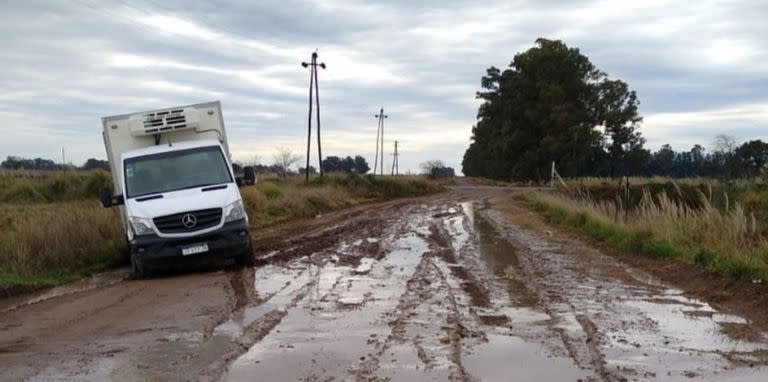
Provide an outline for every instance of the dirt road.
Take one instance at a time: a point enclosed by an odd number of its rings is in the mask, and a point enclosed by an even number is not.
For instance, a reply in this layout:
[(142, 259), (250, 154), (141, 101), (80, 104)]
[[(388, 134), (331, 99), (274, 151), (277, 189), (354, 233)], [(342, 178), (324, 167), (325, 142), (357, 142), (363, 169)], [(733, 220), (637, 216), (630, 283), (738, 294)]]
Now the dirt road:
[(768, 336), (743, 316), (718, 308), (578, 240), (535, 224), (521, 224), (511, 211), (494, 207), (495, 200), (516, 191), (477, 187), (421, 199), (385, 203), (254, 233), (260, 264), (252, 269), (215, 271), (135, 281), (124, 280), (126, 271), (109, 272), (92, 280), (30, 296), (0, 301), (0, 380), (141, 380), (310, 381), (375, 380), (410, 381), (436, 380), (467, 381), (687, 380), (768, 381)]

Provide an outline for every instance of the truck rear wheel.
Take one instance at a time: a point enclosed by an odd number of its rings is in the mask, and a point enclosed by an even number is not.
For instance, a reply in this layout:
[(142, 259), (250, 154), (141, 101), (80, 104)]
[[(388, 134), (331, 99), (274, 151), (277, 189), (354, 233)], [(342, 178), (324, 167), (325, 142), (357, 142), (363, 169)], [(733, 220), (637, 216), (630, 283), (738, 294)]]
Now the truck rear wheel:
[(142, 279), (145, 275), (145, 269), (143, 261), (136, 256), (135, 254), (131, 254), (130, 258), (131, 262), (131, 277), (135, 279)]

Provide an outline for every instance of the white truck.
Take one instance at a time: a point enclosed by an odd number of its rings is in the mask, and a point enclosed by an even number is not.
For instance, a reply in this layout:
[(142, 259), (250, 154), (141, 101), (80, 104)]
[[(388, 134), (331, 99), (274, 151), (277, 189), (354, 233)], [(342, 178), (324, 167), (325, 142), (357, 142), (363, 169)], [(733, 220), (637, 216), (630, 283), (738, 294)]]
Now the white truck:
[[(99, 191), (103, 207), (119, 206), (130, 253), (131, 270), (134, 277), (142, 277), (147, 271), (159, 267), (176, 267), (184, 262), (196, 260), (234, 260), (244, 265), (253, 262), (248, 220), (238, 188), (242, 183), (233, 171), (220, 103), (216, 101), (205, 103), (102, 118), (103, 137), (112, 176), (114, 193), (107, 187)], [(245, 171), (245, 183), (252, 184), (256, 181), (252, 171)]]

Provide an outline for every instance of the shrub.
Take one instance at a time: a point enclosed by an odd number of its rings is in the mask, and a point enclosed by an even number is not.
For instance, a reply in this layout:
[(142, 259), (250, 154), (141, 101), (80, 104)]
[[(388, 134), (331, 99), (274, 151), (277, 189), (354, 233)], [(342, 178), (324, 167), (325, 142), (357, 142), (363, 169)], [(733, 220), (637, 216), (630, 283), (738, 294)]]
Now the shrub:
[(112, 179), (110, 173), (106, 171), (102, 170), (93, 170), (86, 176), (82, 186), (82, 195), (86, 197), (97, 197), (99, 194), (99, 190), (104, 187), (112, 188)]

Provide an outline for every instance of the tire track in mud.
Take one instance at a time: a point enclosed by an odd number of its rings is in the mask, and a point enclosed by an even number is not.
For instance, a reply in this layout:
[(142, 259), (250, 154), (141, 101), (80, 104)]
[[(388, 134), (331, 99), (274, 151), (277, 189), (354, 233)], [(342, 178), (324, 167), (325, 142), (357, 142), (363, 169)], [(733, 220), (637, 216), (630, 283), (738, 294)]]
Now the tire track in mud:
[[(446, 333), (438, 340), (442, 344), (447, 344), (450, 348), (446, 358), (453, 363), (449, 377), (450, 381), (467, 381), (471, 380), (461, 362), (462, 338), (467, 335), (467, 330), (462, 324), (461, 314), (458, 307), (453, 289), (446, 279), (447, 275), (434, 263), (449, 255), (450, 249), (443, 246), (448, 242), (436, 233), (437, 229), (433, 222), (430, 226), (430, 234), (426, 237), (430, 243), (430, 250), (422, 254), (420, 260), (413, 273), (406, 283), (406, 288), (394, 310), (397, 314), (395, 319), (389, 322), (391, 330), (385, 341), (377, 346), (373, 356), (364, 361), (353, 373), (358, 379), (371, 380), (381, 380), (376, 374), (380, 369), (380, 360), (388, 350), (397, 345), (409, 343), (416, 349), (416, 355), (423, 365), (425, 370), (431, 370), (437, 367), (439, 354), (432, 354), (435, 350), (423, 345), (424, 338), (420, 335), (409, 335), (409, 327), (417, 325), (413, 320), (420, 306), (434, 306), (434, 290), (440, 290), (446, 294), (440, 304), (446, 304), (448, 310), (440, 330)], [(425, 319), (434, 324), (433, 320)]]
[[(466, 369), (462, 361), (462, 355), (469, 344), (464, 344), (464, 338), (472, 338), (474, 343), (487, 341), (485, 333), (477, 328), (479, 317), (475, 313), (475, 307), (487, 307), (490, 303), (487, 288), (472, 271), (462, 265), (458, 265), (457, 251), (453, 248), (449, 233), (441, 225), (442, 219), (451, 216), (456, 216), (456, 212), (442, 212), (432, 216), (432, 221), (429, 225), (428, 234), (422, 236), (429, 242), (429, 251), (423, 254), (421, 260), (412, 276), (408, 281), (407, 288), (395, 310), (398, 314), (397, 318), (390, 323), (392, 330), (390, 336), (377, 350), (375, 359), (368, 360), (364, 368), (365, 372), (358, 374), (359, 377), (375, 379), (375, 374), (379, 367), (379, 358), (385, 355), (386, 351), (396, 344), (410, 342), (417, 350), (418, 357), (423, 363), (426, 370), (434, 369), (438, 354), (429, 355), (419, 335), (409, 337), (406, 329), (412, 322), (418, 308), (424, 306), (430, 307), (446, 306), (447, 310), (445, 317), (440, 324), (430, 316), (422, 319), (439, 326), (440, 333), (439, 343), (448, 346), (448, 351), (445, 357), (452, 365), (447, 379), (454, 381), (471, 381), (476, 380)], [(433, 301), (435, 291), (441, 291), (443, 295), (441, 300)], [(466, 305), (458, 303), (457, 293), (462, 295)]]
[[(570, 356), (583, 368), (591, 367), (599, 378), (607, 381), (632, 380), (702, 378), (706, 380), (739, 381), (762, 381), (768, 371), (764, 354), (768, 354), (767, 332), (757, 336), (750, 330), (749, 321), (733, 313), (689, 296), (684, 290), (662, 282), (639, 269), (631, 266), (568, 234), (553, 235), (538, 217), (519, 207), (510, 207), (505, 214), (493, 207), (481, 212), (501, 235), (519, 248), (521, 264), (529, 272), (528, 282), (537, 292), (547, 313), (552, 317), (550, 330), (559, 334)], [(732, 327), (746, 328), (745, 338), (739, 337), (740, 329), (730, 334)]]
[[(542, 311), (550, 317), (547, 324), (548, 330), (557, 334), (569, 356), (579, 368), (594, 371), (597, 377), (605, 381), (621, 380), (624, 378), (615, 376), (606, 370), (605, 357), (600, 348), (601, 335), (596, 326), (581, 309), (569, 303), (559, 293), (540, 281), (548, 279), (549, 275), (534, 265), (530, 256), (517, 256), (521, 281), (527, 285), (527, 289), (535, 292), (537, 304)], [(519, 247), (520, 243), (508, 240), (498, 225), (498, 221), (488, 214), (490, 207), (489, 203), (485, 203), (478, 213), (478, 218), (483, 220), (492, 227), (502, 240), (506, 240), (525, 255), (527, 249)], [(575, 322), (580, 328), (579, 332), (567, 329), (569, 316), (573, 318)], [(547, 246), (547, 242), (541, 241), (538, 245)]]

